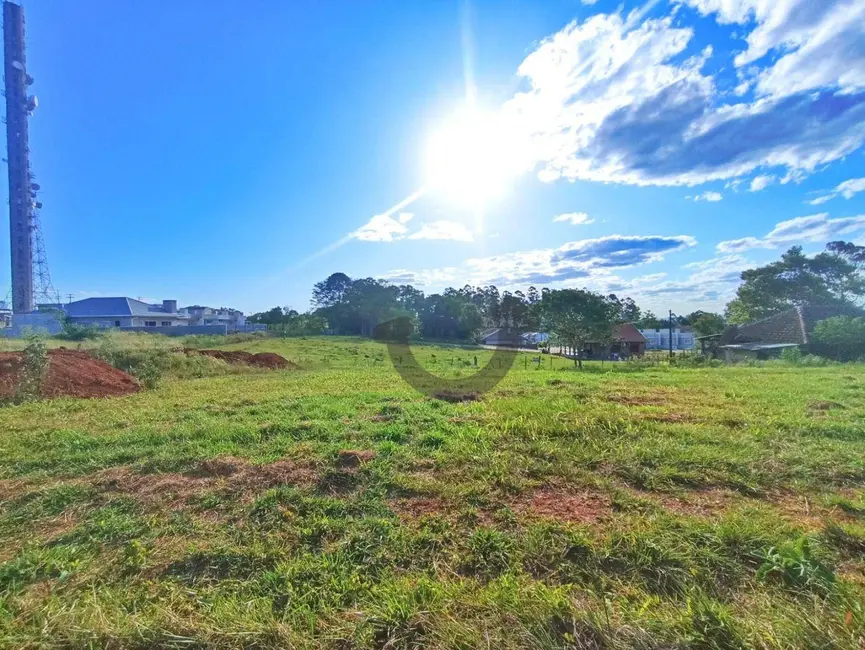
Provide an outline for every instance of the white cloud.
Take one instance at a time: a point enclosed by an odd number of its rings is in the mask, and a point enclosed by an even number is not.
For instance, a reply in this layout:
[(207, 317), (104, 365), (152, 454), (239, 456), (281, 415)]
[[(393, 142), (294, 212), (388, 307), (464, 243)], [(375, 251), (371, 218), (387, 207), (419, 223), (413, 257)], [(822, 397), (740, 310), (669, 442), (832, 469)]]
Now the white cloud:
[(411, 234), (408, 238), (413, 239), (448, 240), (470, 242), (474, 240), (474, 235), (466, 226), (461, 223), (443, 220), (422, 224), (421, 229)]
[(597, 3), (599, 1), (597, 0), (581, 0), (582, 4), (587, 6), (591, 6)]
[(758, 94), (778, 97), (820, 88), (837, 88), (843, 95), (865, 90), (865, 4), (859, 0), (683, 0), (704, 15), (715, 14), (719, 23), (756, 24), (747, 36), (747, 49), (735, 57), (736, 66), (741, 67), (758, 62), (770, 52), (778, 52), (780, 57), (756, 75)]
[(586, 225), (594, 223), (594, 219), (589, 218), (588, 214), (575, 212), (576, 213), (569, 213), (561, 214), (553, 218), (552, 222), (564, 222), (576, 225), (584, 224)]
[(390, 272), (386, 277), (407, 278), (409, 273), (420, 286), (432, 285), (440, 287), (442, 282), (453, 281), (475, 284), (494, 284), (505, 286), (552, 283), (580, 279), (581, 281), (604, 276), (612, 269), (633, 267), (662, 260), (667, 254), (695, 246), (697, 241), (691, 236), (632, 236), (614, 235), (606, 237), (569, 242), (560, 247), (522, 251), (487, 257), (466, 259), (458, 270), (452, 268), (414, 271), (399, 270)]
[(443, 220), (435, 221), (421, 224), (419, 229), (409, 234), (409, 229), (406, 224), (415, 216), (410, 213), (400, 213), (397, 218), (386, 215), (377, 215), (371, 218), (369, 222), (349, 235), (361, 241), (376, 242), (392, 242), (405, 239), (420, 240), (449, 240), (469, 242), (474, 240), (473, 233), (461, 223)]
[(719, 242), (715, 248), (722, 253), (736, 253), (757, 248), (773, 248), (773, 246), (758, 238), (751, 236), (738, 239)]
[(756, 248), (767, 248), (772, 249), (780, 246), (801, 243), (825, 243), (836, 237), (853, 234), (865, 231), (865, 215), (832, 219), (828, 219), (828, 213), (820, 213), (779, 222), (772, 231), (762, 238), (750, 237), (735, 240), (723, 241), (717, 245), (717, 251), (724, 253), (734, 253)]
[(383, 215), (377, 215), (373, 217), (363, 226), (352, 233), (353, 237), (362, 241), (387, 242), (391, 242), (403, 238), (408, 231), (404, 223), (410, 220), (412, 215), (403, 212), (400, 216), (399, 221), (389, 216)]
[(812, 205), (820, 205), (840, 195), (846, 199), (850, 199), (856, 194), (860, 192), (865, 192), (865, 177), (846, 180), (841, 183), (833, 190), (808, 202)]
[[(775, 91), (769, 71), (745, 69), (746, 81), (755, 75), (760, 88), (757, 101), (731, 104), (717, 91), (714, 77), (702, 71), (712, 54), (711, 47), (690, 58), (682, 58), (694, 39), (693, 29), (673, 26), (673, 16), (641, 20), (643, 14), (598, 14), (582, 22), (574, 22), (541, 43), (517, 69), (531, 86), (508, 101), (503, 109), (512, 123), (520, 125), (532, 143), (531, 150), (542, 181), (561, 179), (625, 183), (639, 185), (691, 185), (740, 177), (762, 167), (784, 167), (789, 178), (800, 178), (816, 168), (851, 153), (865, 141), (865, 94), (851, 94), (859, 85), (859, 49), (865, 50), (865, 39), (824, 42), (826, 48), (835, 47), (835, 59), (853, 53), (847, 73), (836, 71), (799, 79), (782, 93)], [(855, 0), (825, 0), (838, 10), (812, 11), (810, 6), (824, 3), (811, 0), (688, 0), (705, 13), (716, 11), (728, 22), (746, 22), (754, 15), (756, 26), (748, 37), (748, 52), (756, 53), (766, 47), (788, 48), (823, 37), (815, 34), (820, 25), (837, 25), (843, 8)], [(819, 15), (821, 23), (811, 26), (795, 12)], [(788, 25), (773, 37), (778, 16)], [(806, 65), (788, 74), (799, 77)], [(818, 67), (822, 56), (807, 64)], [(791, 36), (802, 28), (804, 36)]]
[(604, 292), (611, 292), (632, 297), (644, 308), (660, 307), (677, 309), (676, 304), (688, 309), (696, 302), (708, 306), (703, 308), (719, 308), (732, 297), (740, 281), (741, 271), (757, 266), (740, 255), (728, 255), (683, 265), (683, 268), (692, 271), (691, 275), (681, 280), (669, 280), (664, 272), (639, 276), (632, 279), (623, 279), (613, 275), (591, 278), (585, 283)]
[(750, 192), (759, 192), (775, 182), (776, 178), (774, 175), (758, 175), (753, 178), (750, 184)]
[(699, 195), (693, 196), (689, 196), (685, 197), (696, 202), (698, 201), (717, 202), (722, 201), (723, 196), (720, 192), (714, 191), (707, 191)]

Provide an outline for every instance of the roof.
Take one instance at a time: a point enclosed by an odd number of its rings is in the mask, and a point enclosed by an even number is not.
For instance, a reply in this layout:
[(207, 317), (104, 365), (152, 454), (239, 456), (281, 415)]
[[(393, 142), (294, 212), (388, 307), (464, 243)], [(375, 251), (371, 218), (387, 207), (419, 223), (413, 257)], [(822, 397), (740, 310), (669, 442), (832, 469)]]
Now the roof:
[(726, 327), (721, 337), (721, 345), (745, 343), (793, 343), (803, 345), (809, 342), (808, 338), (818, 321), (837, 316), (862, 316), (864, 312), (856, 307), (841, 305), (803, 305), (783, 311), (763, 319), (739, 326), (734, 325)]
[(633, 323), (624, 323), (619, 325), (615, 335), (618, 341), (632, 343), (646, 343), (647, 339), (636, 327)]
[(481, 336), (481, 341), (486, 341), (487, 339), (494, 338), (498, 341), (502, 341), (513, 342), (518, 344), (521, 340), (520, 334), (515, 331), (511, 331), (507, 328), (497, 328), (488, 332)]
[(723, 349), (736, 349), (752, 351), (778, 349), (796, 347), (800, 345), (796, 343), (777, 343), (773, 344), (757, 343), (744, 343), (742, 344), (732, 344), (719, 346)]
[(124, 317), (137, 316), (141, 317), (154, 316), (171, 316), (182, 319), (189, 316), (168, 311), (161, 305), (153, 305), (127, 297), (93, 297), (69, 303), (63, 307), (67, 315), (73, 317)]

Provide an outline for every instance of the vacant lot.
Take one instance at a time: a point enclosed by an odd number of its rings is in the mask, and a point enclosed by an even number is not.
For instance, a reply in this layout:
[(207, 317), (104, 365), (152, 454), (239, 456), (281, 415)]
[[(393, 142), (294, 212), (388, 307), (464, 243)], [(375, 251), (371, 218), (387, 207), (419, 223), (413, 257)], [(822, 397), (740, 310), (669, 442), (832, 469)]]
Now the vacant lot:
[[(296, 369), (164, 381), (159, 388), (112, 400), (62, 399), (0, 409), (0, 647), (484, 648), (818, 647), (862, 648), (865, 617), (865, 366), (688, 369), (591, 364), (581, 373), (562, 358), (538, 368), (523, 356), (493, 392), (459, 403), (423, 397), (401, 381), (380, 344), (342, 339), (269, 340), (229, 346), (233, 349), (278, 352), (300, 366)], [(482, 364), (490, 352), (429, 347), (420, 354), (426, 366), (446, 376), (470, 373), (476, 354)]]

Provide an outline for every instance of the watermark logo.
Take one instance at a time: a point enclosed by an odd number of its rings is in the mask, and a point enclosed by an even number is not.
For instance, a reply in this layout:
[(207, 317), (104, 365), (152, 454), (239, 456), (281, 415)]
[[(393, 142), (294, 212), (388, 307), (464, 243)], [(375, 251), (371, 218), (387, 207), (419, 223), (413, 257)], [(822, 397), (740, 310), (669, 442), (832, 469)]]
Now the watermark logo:
[[(396, 371), (407, 384), (426, 396), (449, 401), (469, 401), (494, 388), (507, 374), (513, 365), (519, 350), (521, 340), (519, 332), (502, 327), (489, 339), (492, 345), (484, 346), (492, 352), (484, 363), (480, 361), (476, 352), (473, 356), (473, 364), (456, 368), (460, 376), (445, 377), (435, 374), (422, 365), (410, 342), (415, 327), (409, 317), (399, 317), (379, 324), (375, 329), (374, 338), (386, 341), (389, 356)], [(442, 369), (447, 373), (452, 373), (451, 367), (446, 366)]]

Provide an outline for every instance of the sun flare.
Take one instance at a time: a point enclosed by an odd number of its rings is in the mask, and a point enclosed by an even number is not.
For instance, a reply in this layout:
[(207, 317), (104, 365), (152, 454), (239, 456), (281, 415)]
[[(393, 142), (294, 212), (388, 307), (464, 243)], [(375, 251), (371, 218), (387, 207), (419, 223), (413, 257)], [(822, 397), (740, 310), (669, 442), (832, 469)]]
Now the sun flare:
[(500, 114), (467, 107), (453, 116), (432, 133), (428, 141), (426, 153), (426, 166), (427, 188), (433, 193), (459, 207), (481, 210), (506, 196), (517, 176), (524, 171), (527, 158), (517, 130)]

